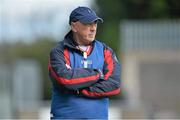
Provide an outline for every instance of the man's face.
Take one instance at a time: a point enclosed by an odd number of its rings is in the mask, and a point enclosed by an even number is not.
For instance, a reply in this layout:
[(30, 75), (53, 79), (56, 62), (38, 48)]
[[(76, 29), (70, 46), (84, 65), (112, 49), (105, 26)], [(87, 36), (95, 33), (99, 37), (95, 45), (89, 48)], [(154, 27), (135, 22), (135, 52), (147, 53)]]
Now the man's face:
[(76, 38), (76, 42), (77, 40), (78, 44), (83, 45), (87, 45), (89, 44), (95, 39), (97, 27), (97, 21), (96, 21), (92, 23), (85, 24), (78, 21), (77, 22), (73, 22), (71, 26), (72, 28), (73, 33), (74, 31)]

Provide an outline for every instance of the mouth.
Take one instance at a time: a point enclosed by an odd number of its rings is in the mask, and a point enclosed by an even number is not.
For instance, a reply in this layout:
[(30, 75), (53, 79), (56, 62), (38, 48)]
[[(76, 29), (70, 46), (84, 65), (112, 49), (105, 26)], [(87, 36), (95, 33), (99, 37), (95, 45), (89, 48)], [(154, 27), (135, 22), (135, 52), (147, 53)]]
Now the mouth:
[(94, 34), (89, 34), (89, 37), (94, 37)]

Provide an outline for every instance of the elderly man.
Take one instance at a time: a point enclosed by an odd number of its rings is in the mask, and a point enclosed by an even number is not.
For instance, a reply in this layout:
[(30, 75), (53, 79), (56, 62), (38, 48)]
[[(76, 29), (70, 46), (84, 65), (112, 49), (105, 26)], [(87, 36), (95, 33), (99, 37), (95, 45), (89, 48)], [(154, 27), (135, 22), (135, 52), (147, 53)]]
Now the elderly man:
[(120, 90), (120, 65), (117, 59), (115, 54), (112, 49), (103, 43), (95, 39), (97, 27), (97, 23), (104, 21), (99, 17), (98, 17), (94, 11), (87, 7), (79, 7), (74, 9), (70, 15), (69, 22), (71, 29), (64, 38), (64, 40), (59, 42), (51, 51), (50, 55), (49, 64), (49, 75), (51, 79), (53, 88), (52, 96), (51, 115), (51, 119), (108, 119), (108, 114), (109, 96), (119, 94)]

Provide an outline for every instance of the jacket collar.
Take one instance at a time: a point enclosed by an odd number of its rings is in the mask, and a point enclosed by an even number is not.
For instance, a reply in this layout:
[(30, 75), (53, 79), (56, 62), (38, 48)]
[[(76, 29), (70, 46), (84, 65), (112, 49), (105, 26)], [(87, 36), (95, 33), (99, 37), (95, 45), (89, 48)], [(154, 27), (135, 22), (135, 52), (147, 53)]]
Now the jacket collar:
[(77, 44), (74, 40), (73, 38), (73, 34), (71, 30), (65, 35), (63, 42), (65, 47), (66, 46), (74, 49), (78, 49), (76, 48)]

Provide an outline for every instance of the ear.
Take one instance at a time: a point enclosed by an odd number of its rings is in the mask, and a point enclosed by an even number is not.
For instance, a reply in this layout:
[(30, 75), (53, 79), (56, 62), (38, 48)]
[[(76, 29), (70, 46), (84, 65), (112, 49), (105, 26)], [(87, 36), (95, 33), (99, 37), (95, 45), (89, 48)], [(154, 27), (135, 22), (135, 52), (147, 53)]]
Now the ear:
[(75, 22), (71, 22), (71, 28), (73, 32), (77, 32), (76, 25), (76, 23)]

